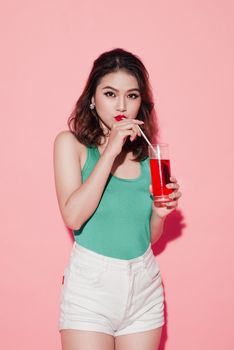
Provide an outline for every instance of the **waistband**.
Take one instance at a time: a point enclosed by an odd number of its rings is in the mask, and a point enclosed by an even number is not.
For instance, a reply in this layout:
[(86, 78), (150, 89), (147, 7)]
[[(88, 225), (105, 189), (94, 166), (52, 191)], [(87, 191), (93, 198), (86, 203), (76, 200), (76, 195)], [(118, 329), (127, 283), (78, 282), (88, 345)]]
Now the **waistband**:
[(144, 254), (138, 257), (129, 260), (119, 259), (99, 254), (80, 245), (75, 241), (73, 245), (71, 255), (74, 256), (74, 255), (81, 261), (88, 264), (102, 265), (103, 266), (121, 269), (127, 269), (131, 268), (138, 267), (138, 265), (142, 265), (147, 266), (151, 261), (155, 259), (150, 243)]

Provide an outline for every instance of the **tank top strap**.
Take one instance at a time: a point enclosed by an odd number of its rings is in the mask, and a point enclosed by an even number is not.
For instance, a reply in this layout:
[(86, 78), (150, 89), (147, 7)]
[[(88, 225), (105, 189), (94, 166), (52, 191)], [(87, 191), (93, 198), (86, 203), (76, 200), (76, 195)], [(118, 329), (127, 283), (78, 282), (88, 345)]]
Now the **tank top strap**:
[(150, 173), (150, 166), (149, 159), (147, 156), (147, 158), (141, 161), (142, 171), (144, 175), (149, 175)]
[(82, 169), (82, 176), (83, 180), (87, 179), (87, 178), (95, 166), (97, 162), (100, 157), (100, 155), (96, 147), (92, 147), (88, 146), (87, 148), (86, 146), (86, 160), (84, 165)]
[(89, 153), (89, 157), (95, 162), (97, 162), (100, 157), (100, 154), (97, 147), (93, 146), (95, 147), (87, 147), (87, 149)]
[[(100, 157), (100, 153), (97, 147), (93, 146), (95, 147), (88, 146), (86, 149), (87, 153), (86, 156), (86, 160), (84, 165), (82, 169), (82, 175), (83, 181), (85, 181), (92, 171), (95, 166), (97, 162)], [(149, 159), (147, 156), (147, 158), (143, 160), (140, 162), (141, 168), (141, 177), (142, 179), (145, 178), (147, 179), (150, 175), (150, 168)]]

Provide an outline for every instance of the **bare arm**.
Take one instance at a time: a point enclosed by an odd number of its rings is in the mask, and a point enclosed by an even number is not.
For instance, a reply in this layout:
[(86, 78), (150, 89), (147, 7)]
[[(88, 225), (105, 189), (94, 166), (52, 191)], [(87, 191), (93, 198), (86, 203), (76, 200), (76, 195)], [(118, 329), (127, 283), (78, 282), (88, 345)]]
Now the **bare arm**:
[(81, 170), (79, 154), (79, 151), (81, 151), (82, 147), (71, 133), (66, 131), (57, 135), (54, 144), (54, 171), (57, 196), (61, 214), (66, 225), (72, 229), (79, 229), (84, 222), (90, 217), (97, 207), (112, 167), (114, 159), (104, 152), (97, 163), (94, 169), (87, 180), (82, 184)]
[[(152, 244), (156, 243), (159, 239), (161, 236), (163, 232), (164, 223), (165, 221), (165, 217), (160, 217), (155, 211), (153, 207), (150, 223), (151, 241)], [(154, 208), (154, 203), (153, 206)]]
[(54, 172), (57, 197), (61, 214), (66, 225), (72, 229), (79, 229), (82, 225), (94, 212), (97, 208), (116, 156), (120, 153), (126, 138), (128, 135), (133, 140), (138, 134), (138, 130), (135, 124), (141, 124), (142, 122), (138, 120), (130, 120), (113, 124), (107, 145), (104, 151), (87, 180), (83, 184), (82, 181), (80, 160), (81, 150), (85, 148), (77, 141), (73, 134), (68, 131), (61, 132), (55, 139), (54, 144)]

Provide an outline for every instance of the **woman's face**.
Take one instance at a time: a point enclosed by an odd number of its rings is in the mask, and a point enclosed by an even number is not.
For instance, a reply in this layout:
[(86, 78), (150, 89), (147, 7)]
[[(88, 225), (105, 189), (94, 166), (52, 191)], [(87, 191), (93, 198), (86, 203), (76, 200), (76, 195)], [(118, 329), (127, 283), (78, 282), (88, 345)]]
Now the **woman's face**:
[(141, 104), (141, 97), (137, 80), (134, 76), (127, 72), (123, 70), (118, 70), (120, 71), (109, 73), (102, 77), (99, 84), (96, 89), (95, 94), (92, 99), (92, 102), (95, 103), (95, 107), (98, 115), (101, 121), (101, 125), (105, 130), (106, 126), (109, 130), (110, 129), (117, 115), (125, 115), (125, 117), (132, 119), (136, 118)]

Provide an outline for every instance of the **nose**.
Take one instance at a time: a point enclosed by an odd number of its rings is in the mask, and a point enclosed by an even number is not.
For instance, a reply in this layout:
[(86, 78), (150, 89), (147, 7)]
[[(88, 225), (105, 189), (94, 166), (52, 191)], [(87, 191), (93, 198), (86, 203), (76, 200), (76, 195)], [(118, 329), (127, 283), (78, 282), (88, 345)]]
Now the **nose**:
[(119, 97), (117, 101), (117, 103), (116, 110), (120, 112), (125, 112), (126, 110), (126, 102), (124, 97)]

